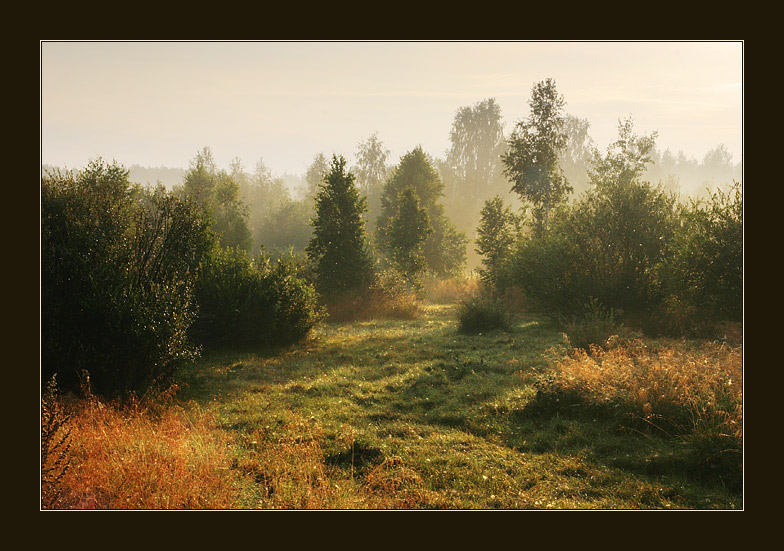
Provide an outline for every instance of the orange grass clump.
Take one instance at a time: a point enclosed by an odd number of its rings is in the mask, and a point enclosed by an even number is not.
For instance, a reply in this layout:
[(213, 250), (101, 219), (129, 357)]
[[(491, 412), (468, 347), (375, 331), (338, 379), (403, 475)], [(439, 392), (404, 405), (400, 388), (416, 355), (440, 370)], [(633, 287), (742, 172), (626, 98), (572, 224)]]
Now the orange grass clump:
[(650, 347), (641, 341), (615, 342), (611, 339), (607, 350), (593, 346), (589, 352), (577, 350), (557, 361), (551, 388), (556, 391), (578, 396), (584, 401), (600, 404), (613, 404), (633, 417), (642, 420), (651, 426), (722, 442), (725, 449), (739, 452), (742, 445), (742, 388), (743, 384), (742, 347), (733, 348), (725, 344), (707, 343), (697, 348), (691, 348), (673, 343)]
[(231, 460), (220, 432), (213, 428), (210, 417), (205, 414), (186, 414), (182, 409), (168, 408), (157, 416), (135, 407), (120, 408), (102, 403), (93, 398), (79, 405), (69, 418), (71, 467), (60, 482), (58, 497), (51, 504), (51, 508), (64, 509), (220, 509), (233, 507), (238, 481), (236, 475), (229, 471)]

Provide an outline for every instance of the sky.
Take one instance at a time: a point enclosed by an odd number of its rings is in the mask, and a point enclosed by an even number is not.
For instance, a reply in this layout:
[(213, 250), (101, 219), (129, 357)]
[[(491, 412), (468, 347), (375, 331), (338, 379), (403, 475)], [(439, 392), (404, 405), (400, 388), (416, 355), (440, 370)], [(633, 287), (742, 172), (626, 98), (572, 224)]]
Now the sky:
[(274, 174), (303, 174), (318, 153), (343, 155), (351, 163), (359, 143), (375, 133), (389, 151), (391, 163), (418, 145), (433, 157), (443, 157), (449, 146), (449, 133), (457, 110), (493, 97), (501, 108), (506, 136), (529, 114), (528, 102), (533, 84), (551, 77), (566, 101), (565, 112), (590, 121), (589, 133), (602, 151), (617, 137), (618, 120), (631, 116), (638, 135), (658, 131), (657, 148), (699, 160), (719, 143), (725, 145), (735, 163), (742, 160), (743, 116), (743, 43), (739, 41), (705, 42), (516, 42), (512, 41), (454, 42), (306, 42), (41, 41), (40, 48), (40, 163), (77, 170), (98, 157), (128, 166), (187, 168), (200, 149), (209, 147), (219, 168), (227, 168), (235, 157), (251, 173), (260, 159)]

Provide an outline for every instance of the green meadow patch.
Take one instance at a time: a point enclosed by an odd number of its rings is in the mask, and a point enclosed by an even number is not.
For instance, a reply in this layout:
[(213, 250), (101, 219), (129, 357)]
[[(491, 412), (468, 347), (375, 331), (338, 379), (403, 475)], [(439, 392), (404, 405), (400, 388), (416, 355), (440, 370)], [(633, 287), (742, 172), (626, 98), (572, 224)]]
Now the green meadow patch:
[(743, 490), (720, 469), (701, 468), (683, 438), (627, 424), (609, 407), (568, 400), (568, 393), (543, 395), (544, 381), (555, 381), (556, 357), (568, 354), (560, 328), (546, 319), (525, 313), (506, 329), (470, 335), (460, 332), (455, 305), (429, 305), (420, 319), (321, 323), (303, 345), (273, 352), (236, 351), (210, 354), (182, 375), (185, 384), (180, 399), (213, 408), (221, 431), (232, 437), (235, 459), (232, 468), (240, 479), (255, 483), (255, 491), (244, 490), (238, 507), (257, 508), (640, 509), (741, 509)]

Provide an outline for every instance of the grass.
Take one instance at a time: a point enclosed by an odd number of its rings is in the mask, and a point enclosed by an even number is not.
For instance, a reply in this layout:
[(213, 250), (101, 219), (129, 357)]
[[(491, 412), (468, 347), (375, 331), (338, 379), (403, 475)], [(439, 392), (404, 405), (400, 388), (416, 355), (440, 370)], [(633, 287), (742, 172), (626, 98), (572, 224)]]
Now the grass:
[[(551, 381), (550, 391), (566, 392), (566, 386), (555, 386), (571, 357), (563, 347), (562, 328), (533, 314), (521, 314), (509, 328), (472, 335), (459, 334), (456, 305), (429, 303), (420, 318), (321, 323), (304, 344), (280, 351), (236, 351), (210, 353), (184, 372), (176, 404), (155, 415), (82, 409), (72, 419), (72, 479), (63, 481), (63, 507), (133, 508), (448, 509), (741, 509), (743, 488), (728, 483), (722, 469), (688, 470), (682, 466), (693, 459), (694, 448), (685, 444), (684, 438), (653, 431), (627, 431), (618, 417), (590, 404), (587, 396), (577, 407), (556, 407), (542, 397), (542, 381)], [(176, 477), (181, 483), (162, 483)], [(663, 343), (662, 351), (676, 345)]]

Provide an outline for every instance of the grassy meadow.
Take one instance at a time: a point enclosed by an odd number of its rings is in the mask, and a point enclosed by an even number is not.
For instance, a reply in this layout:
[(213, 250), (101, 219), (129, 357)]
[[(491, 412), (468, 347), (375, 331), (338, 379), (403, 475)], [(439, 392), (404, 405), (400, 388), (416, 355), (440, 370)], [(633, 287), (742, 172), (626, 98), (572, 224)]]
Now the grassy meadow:
[(416, 319), (322, 322), (304, 343), (287, 349), (210, 352), (179, 374), (180, 385), (168, 395), (143, 398), (122, 408), (83, 398), (69, 405), (70, 464), (45, 505), (52, 508), (216, 509), (742, 509), (742, 356), (740, 343), (642, 340), (633, 336), (616, 338), (608, 350), (578, 351), (567, 348), (559, 325), (532, 314), (520, 314), (508, 329), (467, 336), (459, 332), (455, 304), (425, 303)]

